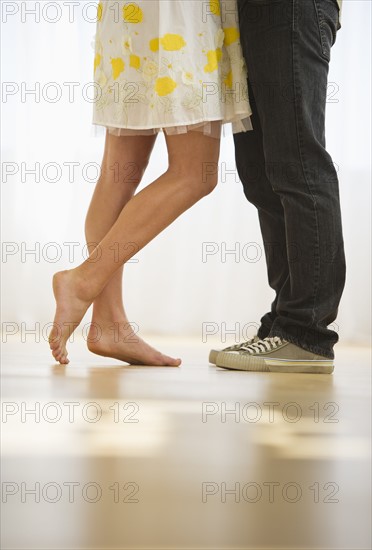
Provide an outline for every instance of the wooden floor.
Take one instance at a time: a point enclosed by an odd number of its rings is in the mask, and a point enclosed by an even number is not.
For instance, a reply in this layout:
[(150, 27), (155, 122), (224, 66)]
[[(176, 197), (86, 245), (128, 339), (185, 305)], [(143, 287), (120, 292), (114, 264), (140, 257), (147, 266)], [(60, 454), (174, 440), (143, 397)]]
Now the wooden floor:
[(181, 368), (151, 368), (124, 366), (117, 361), (96, 357), (85, 350), (83, 340), (70, 345), (71, 364), (66, 367), (53, 364), (46, 343), (23, 343), (12, 339), (3, 347), (2, 382), (2, 549), (187, 549), (275, 549), (370, 549), (370, 389), (371, 357), (369, 348), (336, 347), (336, 369), (333, 375), (280, 374), (237, 372), (215, 368), (207, 363), (209, 345), (191, 341), (151, 339), (162, 351), (184, 357)]

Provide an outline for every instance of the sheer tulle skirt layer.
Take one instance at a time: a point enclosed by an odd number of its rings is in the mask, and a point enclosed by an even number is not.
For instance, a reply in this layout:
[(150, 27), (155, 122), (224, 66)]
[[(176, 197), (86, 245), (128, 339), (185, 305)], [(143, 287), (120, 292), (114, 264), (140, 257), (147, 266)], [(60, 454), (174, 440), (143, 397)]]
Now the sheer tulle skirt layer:
[[(191, 131), (196, 131), (210, 137), (217, 138), (221, 138), (221, 130), (223, 131), (223, 135), (228, 135), (227, 124), (220, 120), (215, 120), (213, 121), (204, 121), (194, 124), (180, 125), (158, 128), (138, 129), (121, 128), (106, 126), (108, 133), (115, 136), (132, 136), (141, 135), (145, 136), (154, 135), (163, 132), (168, 135), (180, 135), (185, 134)], [(238, 121), (234, 121), (231, 125), (232, 134), (251, 130), (252, 126), (250, 117), (246, 117)]]

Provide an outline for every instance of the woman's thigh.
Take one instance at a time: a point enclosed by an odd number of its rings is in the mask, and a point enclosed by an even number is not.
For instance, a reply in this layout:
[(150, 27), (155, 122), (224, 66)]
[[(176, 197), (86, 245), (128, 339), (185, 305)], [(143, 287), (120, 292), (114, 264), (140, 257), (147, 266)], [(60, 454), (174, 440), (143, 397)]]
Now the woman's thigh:
[(143, 136), (139, 135), (125, 136), (116, 136), (111, 134), (107, 131), (103, 158), (102, 163), (102, 174), (107, 182), (131, 185), (138, 185), (149, 162), (150, 158), (156, 139), (157, 135)]

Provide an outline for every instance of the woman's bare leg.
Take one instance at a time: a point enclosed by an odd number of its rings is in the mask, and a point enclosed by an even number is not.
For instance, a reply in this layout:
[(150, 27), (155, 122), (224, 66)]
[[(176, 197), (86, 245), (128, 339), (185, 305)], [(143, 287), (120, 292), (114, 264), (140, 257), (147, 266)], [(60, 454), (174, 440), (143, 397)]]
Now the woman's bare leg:
[[(151, 136), (116, 137), (107, 133), (101, 174), (95, 189), (86, 219), (85, 230), (89, 251), (93, 252), (95, 247), (93, 243), (99, 243), (114, 224), (124, 206), (133, 196), (135, 191), (141, 180), (148, 163), (157, 135)], [(128, 320), (123, 303), (122, 285), (123, 267), (121, 265), (113, 275), (102, 291), (93, 302), (93, 311), (91, 327), (87, 338), (89, 350), (96, 354), (121, 360), (133, 364), (139, 364), (166, 365), (177, 366), (180, 361), (160, 353), (145, 342), (134, 332)]]
[[(138, 251), (168, 226), (181, 214), (212, 190), (217, 182), (219, 150), (220, 143), (218, 139), (206, 136), (196, 131), (175, 136), (166, 136), (169, 159), (169, 168), (163, 175), (132, 198), (123, 208), (117, 220), (87, 260), (74, 269), (57, 273), (53, 279), (53, 287), (57, 304), (57, 308), (54, 327), (50, 335), (51, 346), (54, 357), (62, 363), (67, 361), (66, 341), (81, 321), (87, 309), (104, 288), (115, 272)], [(132, 242), (135, 246), (127, 246)]]

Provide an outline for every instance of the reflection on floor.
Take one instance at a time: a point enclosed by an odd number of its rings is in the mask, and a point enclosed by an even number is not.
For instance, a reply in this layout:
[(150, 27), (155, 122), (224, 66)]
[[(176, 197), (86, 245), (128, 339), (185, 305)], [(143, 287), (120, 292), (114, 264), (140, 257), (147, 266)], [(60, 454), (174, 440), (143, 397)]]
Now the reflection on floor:
[(132, 367), (89, 354), (78, 340), (70, 349), (71, 363), (66, 367), (53, 364), (46, 343), (32, 344), (9, 340), (3, 351), (2, 458), (2, 549), (91, 549), (197, 548), (220, 549), (297, 548), (368, 549), (372, 547), (369, 531), (370, 511), (370, 349), (337, 346), (335, 373), (331, 375), (248, 373), (219, 369), (207, 363), (209, 345), (195, 341), (151, 340), (164, 352), (184, 357), (181, 368)]

